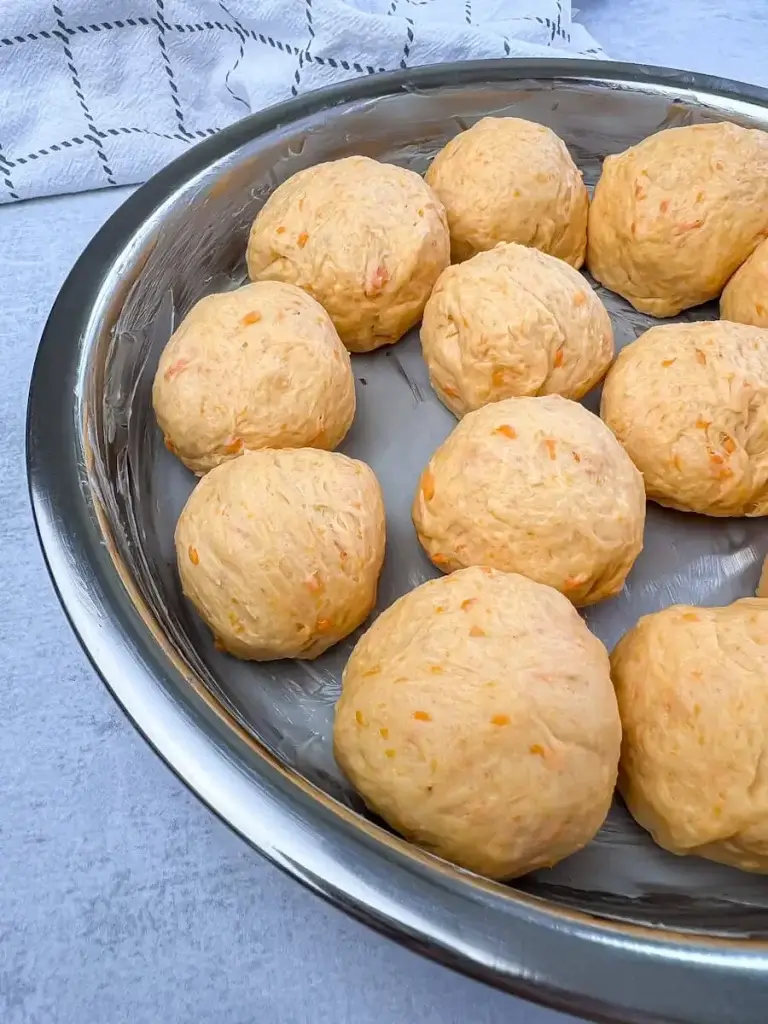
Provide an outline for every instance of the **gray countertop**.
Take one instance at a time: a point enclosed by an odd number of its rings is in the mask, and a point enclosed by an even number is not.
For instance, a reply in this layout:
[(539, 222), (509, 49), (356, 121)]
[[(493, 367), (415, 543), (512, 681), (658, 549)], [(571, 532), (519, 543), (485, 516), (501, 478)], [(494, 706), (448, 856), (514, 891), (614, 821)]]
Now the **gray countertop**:
[[(256, 1024), (302, 1024), (312, 1022), (398, 1024), (566, 1023), (570, 1018), (524, 1004), (425, 961), (374, 934), (318, 900), (257, 856), (211, 815), (160, 762), (127, 723), (93, 673), (70, 632), (50, 586), (34, 536), (27, 500), (23, 454), (25, 400), (38, 337), (59, 285), (87, 241), (130, 191), (123, 189), (0, 207), (0, 477), (3, 487), (0, 503), (0, 651), (0, 1020), (5, 1024)], [(675, 5), (658, 0), (581, 0), (581, 18), (613, 57), (686, 67), (767, 84), (768, 0), (682, 0)]]

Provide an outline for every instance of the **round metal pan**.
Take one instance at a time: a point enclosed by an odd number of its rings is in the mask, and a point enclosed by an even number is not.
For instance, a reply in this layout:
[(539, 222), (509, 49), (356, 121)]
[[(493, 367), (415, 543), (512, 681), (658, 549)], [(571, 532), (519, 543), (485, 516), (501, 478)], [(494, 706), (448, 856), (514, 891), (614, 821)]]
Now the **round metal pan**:
[[(508, 113), (547, 123), (565, 139), (590, 184), (598, 177), (601, 159), (666, 126), (725, 119), (768, 129), (768, 93), (749, 86), (668, 70), (592, 61), (503, 61), (429, 67), (351, 81), (251, 116), (189, 151), (135, 193), (93, 239), (60, 291), (41, 340), (29, 400), (27, 451), (31, 498), (43, 551), (63, 606), (96, 670), (147, 741), (206, 804), (265, 856), (328, 900), (412, 948), (503, 989), (599, 1021), (765, 1024), (768, 1008), (768, 888), (763, 880), (699, 861), (675, 859), (654, 847), (618, 805), (595, 843), (557, 868), (505, 886), (474, 877), (412, 847), (365, 814), (333, 764), (328, 736), (339, 675), (349, 643), (312, 665), (243, 666), (218, 654), (181, 597), (173, 566), (171, 527), (193, 480), (163, 448), (151, 414), (150, 383), (160, 350), (178, 320), (201, 295), (242, 281), (244, 242), (249, 223), (273, 186), (301, 167), (356, 151), (422, 169), (450, 136), (486, 113)], [(452, 422), (430, 394), (415, 335), (388, 351), (354, 359), (360, 412), (343, 450), (368, 458), (381, 478), (388, 506), (388, 560), (381, 587), (381, 605), (432, 574), (406, 520), (416, 473)], [(624, 594), (589, 614), (589, 623), (610, 647), (637, 615), (680, 599), (722, 604), (753, 590), (768, 534), (760, 521), (711, 523), (650, 507), (646, 549)], [(604, 295), (621, 345), (650, 323), (613, 296)]]

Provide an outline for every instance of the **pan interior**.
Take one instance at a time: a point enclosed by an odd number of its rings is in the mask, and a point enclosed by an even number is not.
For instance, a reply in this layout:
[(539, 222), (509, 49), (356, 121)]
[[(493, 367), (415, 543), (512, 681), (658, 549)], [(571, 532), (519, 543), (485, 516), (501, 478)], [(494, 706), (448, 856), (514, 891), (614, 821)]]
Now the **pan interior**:
[[(242, 663), (216, 652), (210, 635), (182, 598), (174, 562), (173, 533), (176, 520), (195, 480), (165, 448), (151, 410), (151, 385), (160, 352), (174, 328), (196, 300), (213, 291), (236, 287), (246, 279), (243, 258), (249, 223), (274, 187), (302, 167), (357, 152), (422, 171), (448, 139), (486, 114), (524, 117), (548, 125), (565, 140), (591, 188), (599, 175), (602, 159), (665, 127), (729, 119), (753, 127), (768, 127), (766, 111), (718, 97), (607, 81), (574, 79), (403, 90), (381, 98), (352, 102), (304, 118), (247, 142), (170, 200), (159, 213), (151, 242), (129, 271), (124, 296), (106, 313), (102, 341), (91, 354), (84, 398), (94, 459), (92, 476), (117, 547), (159, 623), (200, 679), (246, 728), (288, 766), (363, 815), (365, 810), (334, 764), (331, 746), (332, 717), (342, 669), (357, 635), (314, 662)], [(693, 858), (679, 859), (657, 849), (617, 800), (601, 833), (585, 850), (554, 868), (517, 881), (517, 889), (593, 914), (665, 927), (730, 936), (768, 934), (768, 891), (759, 878)], [(456, 422), (431, 392), (416, 330), (396, 346), (353, 358), (358, 404), (357, 419), (341, 450), (372, 465), (382, 485), (388, 513), (388, 552), (379, 592), (378, 611), (436, 573), (417, 543), (409, 516), (420, 469)], [(649, 504), (645, 548), (622, 594), (587, 611), (586, 620), (609, 648), (642, 615), (676, 602), (723, 604), (754, 592), (768, 540), (761, 520), (712, 520), (680, 514)], [(625, 345), (654, 322), (614, 295), (600, 291), (612, 317), (618, 346)], [(717, 309), (704, 306), (685, 315), (691, 319), (716, 318)], [(593, 392), (584, 403), (595, 412), (600, 395)]]

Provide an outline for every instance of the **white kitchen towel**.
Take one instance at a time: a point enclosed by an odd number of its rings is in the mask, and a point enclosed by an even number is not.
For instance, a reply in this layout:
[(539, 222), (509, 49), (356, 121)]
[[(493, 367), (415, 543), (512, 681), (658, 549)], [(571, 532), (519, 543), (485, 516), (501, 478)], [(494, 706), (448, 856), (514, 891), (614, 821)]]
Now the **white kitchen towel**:
[(52, 0), (0, 0), (0, 202), (142, 181), (194, 143), (243, 116), (297, 94), (347, 78), (444, 61), (507, 57), (598, 55), (602, 52), (584, 29), (573, 22), (570, 0)]

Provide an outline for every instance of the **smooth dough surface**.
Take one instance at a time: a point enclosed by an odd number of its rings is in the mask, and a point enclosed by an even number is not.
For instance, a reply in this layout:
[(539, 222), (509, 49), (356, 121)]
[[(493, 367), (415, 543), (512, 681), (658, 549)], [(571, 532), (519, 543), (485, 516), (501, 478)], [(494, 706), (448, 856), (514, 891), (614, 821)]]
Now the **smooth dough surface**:
[(727, 281), (768, 233), (768, 135), (760, 130), (746, 129), (726, 122), (673, 128), (661, 131), (622, 153), (606, 157), (590, 208), (587, 261), (591, 273), (600, 283), (628, 299), (637, 310), (664, 318), (717, 297)]
[(522, 119), (485, 117), (450, 141), (434, 159), (425, 177), (445, 206), (450, 230), (453, 262), (462, 261), (501, 242), (516, 242), (551, 254), (578, 268), (584, 262), (589, 201), (584, 182), (563, 141), (546, 126)]
[(413, 518), (419, 540), (433, 563), (446, 573), (471, 565), (482, 565), (509, 572), (517, 572), (562, 591), (578, 606), (590, 604), (618, 593), (642, 547), (646, 502), (642, 477), (604, 423), (582, 406), (557, 396), (537, 398), (516, 398), (494, 403), (466, 415), (433, 456), (422, 475), (413, 506)]
[(762, 242), (736, 272), (723, 290), (720, 301), (720, 313), (721, 319), (768, 329), (768, 240)]
[(617, 644), (610, 662), (624, 729), (619, 787), (631, 813), (659, 844), (675, 854), (693, 854), (750, 871), (768, 872), (768, 601), (749, 598), (719, 609), (677, 606), (646, 616)]
[(758, 328), (721, 321), (663, 325), (649, 330), (621, 352), (605, 380), (600, 414), (643, 474), (648, 497), (668, 507), (715, 516), (759, 516), (768, 514), (768, 333)]
[(192, 470), (200, 474), (246, 450), (265, 448), (315, 447), (331, 450), (341, 442), (350, 427), (355, 413), (355, 390), (350, 358), (325, 310), (301, 288), (279, 282), (262, 282), (247, 285), (232, 292), (210, 295), (196, 303), (173, 334), (161, 356), (153, 387), (153, 406), (167, 446)]
[(408, 839), (454, 863), (492, 878), (509, 878), (553, 864), (586, 845), (602, 825), (612, 800), (620, 745), (620, 726), (606, 651), (569, 602), (555, 591), (517, 575), (470, 568), (416, 587), (384, 612), (358, 642), (344, 672), (342, 692), (336, 711), (333, 748), (338, 762), (368, 806)]
[(418, 322), (436, 279), (449, 262), (450, 244), (444, 207), (418, 173), (358, 155), (304, 169), (279, 186), (267, 201), (252, 225), (247, 250), (248, 271), (252, 280), (281, 280), (300, 286), (316, 298), (328, 312), (346, 346), (353, 352), (364, 352), (395, 342)]
[(177, 561), (183, 590), (212, 631), (222, 649), (247, 660), (312, 659), (349, 634), (367, 617), (374, 605), (385, 546), (385, 518), (380, 486), (370, 467), (341, 454), (312, 449), (264, 450), (247, 453), (214, 469), (199, 481), (181, 514), (175, 533)]
[(422, 349), (433, 387), (443, 403), (458, 416), (488, 403), (515, 396), (557, 394), (579, 400), (603, 378), (613, 357), (613, 336), (610, 318), (603, 304), (584, 278), (567, 263), (531, 248), (512, 243), (502, 244), (443, 271), (425, 308), (421, 331)]

